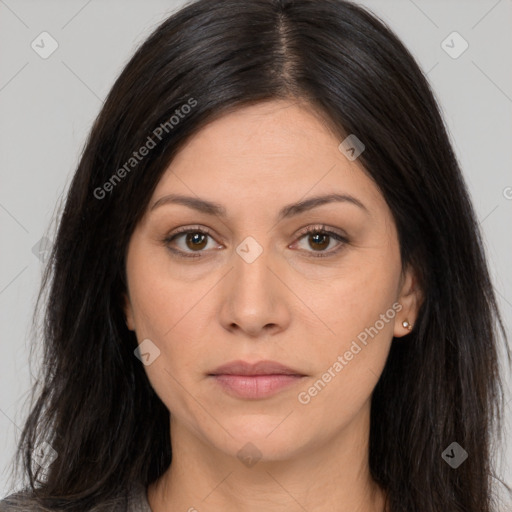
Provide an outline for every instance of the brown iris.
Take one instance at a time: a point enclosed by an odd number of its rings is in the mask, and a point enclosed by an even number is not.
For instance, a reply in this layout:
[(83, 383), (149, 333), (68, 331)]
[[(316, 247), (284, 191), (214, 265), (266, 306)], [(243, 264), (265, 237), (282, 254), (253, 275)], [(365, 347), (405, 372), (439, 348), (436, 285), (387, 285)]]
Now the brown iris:
[(194, 250), (198, 250), (202, 249), (206, 246), (207, 242), (207, 235), (202, 233), (188, 233), (186, 236), (186, 243), (188, 248)]
[[(324, 249), (329, 246), (330, 236), (326, 234), (316, 233), (310, 235), (310, 246), (314, 249), (316, 250), (320, 250)], [(312, 239), (313, 241), (312, 243), (311, 241)]]

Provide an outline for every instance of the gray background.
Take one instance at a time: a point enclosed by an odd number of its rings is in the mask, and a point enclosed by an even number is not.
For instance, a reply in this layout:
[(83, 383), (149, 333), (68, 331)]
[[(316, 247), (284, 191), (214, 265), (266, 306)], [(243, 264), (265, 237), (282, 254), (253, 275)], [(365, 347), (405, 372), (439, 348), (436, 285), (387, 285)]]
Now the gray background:
[[(11, 460), (26, 410), (31, 377), (28, 362), (31, 318), (42, 270), (41, 253), (32, 249), (44, 235), (52, 239), (51, 221), (76, 166), (87, 134), (113, 81), (138, 45), (168, 15), (184, 4), (180, 1), (75, 0), (61, 1), (0, 0), (0, 236), (0, 350), (0, 496), (10, 492), (8, 476)], [(454, 146), (467, 180), (484, 234), (495, 286), (508, 331), (512, 325), (512, 238), (509, 231), (512, 218), (512, 67), (512, 0), (436, 1), (418, 0), (372, 1), (359, 2), (369, 7), (395, 30), (426, 72), (442, 108)], [(468, 50), (454, 60), (440, 45), (455, 30), (470, 44)], [(45, 60), (30, 45), (45, 30), (58, 42), (58, 49)], [(512, 444), (510, 440), (503, 458), (502, 477), (512, 486)], [(508, 436), (512, 420), (512, 396), (509, 391), (507, 398)], [(459, 41), (447, 39), (454, 52), (461, 48)]]

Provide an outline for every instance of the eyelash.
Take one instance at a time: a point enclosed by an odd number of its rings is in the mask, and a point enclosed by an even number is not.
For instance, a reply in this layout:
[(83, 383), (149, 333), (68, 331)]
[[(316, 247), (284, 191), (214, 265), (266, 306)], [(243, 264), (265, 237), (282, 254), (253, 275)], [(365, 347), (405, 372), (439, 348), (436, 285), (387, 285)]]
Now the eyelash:
[[(342, 243), (338, 248), (327, 251), (313, 252), (311, 256), (313, 258), (329, 257), (338, 253), (348, 241), (348, 239), (340, 234), (330, 230), (324, 225), (319, 225), (315, 226), (310, 226), (302, 230), (299, 234), (297, 240), (298, 241), (308, 235), (320, 234), (329, 236)], [(166, 237), (162, 242), (166, 245), (168, 249), (179, 257), (190, 258), (194, 258), (201, 257), (201, 251), (197, 251), (197, 253), (190, 253), (169, 247), (169, 244), (182, 235), (191, 233), (207, 235), (213, 238), (213, 234), (206, 228), (198, 227), (184, 227), (178, 229)]]

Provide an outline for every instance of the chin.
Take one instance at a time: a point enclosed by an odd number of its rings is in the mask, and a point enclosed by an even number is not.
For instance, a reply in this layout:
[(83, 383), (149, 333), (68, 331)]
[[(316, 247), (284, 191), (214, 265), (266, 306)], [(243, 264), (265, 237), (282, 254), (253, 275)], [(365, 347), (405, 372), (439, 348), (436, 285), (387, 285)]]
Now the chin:
[(223, 445), (219, 449), (239, 458), (246, 456), (261, 458), (261, 460), (274, 461), (284, 460), (290, 458), (304, 446), (308, 444), (309, 437), (304, 425), (298, 425), (290, 418), (265, 415), (252, 415), (238, 416), (223, 425), (232, 437), (225, 435)]

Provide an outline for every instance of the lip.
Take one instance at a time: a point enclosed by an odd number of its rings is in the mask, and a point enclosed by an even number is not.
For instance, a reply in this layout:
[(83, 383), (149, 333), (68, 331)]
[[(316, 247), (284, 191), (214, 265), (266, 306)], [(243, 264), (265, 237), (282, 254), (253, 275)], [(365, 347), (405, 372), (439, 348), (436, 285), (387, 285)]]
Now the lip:
[(243, 361), (234, 361), (219, 367), (208, 375), (228, 394), (237, 398), (248, 399), (263, 399), (274, 395), (300, 381), (305, 375), (298, 371), (273, 361), (261, 361), (254, 363), (250, 363)]
[(264, 360), (253, 363), (238, 360), (223, 364), (209, 374), (212, 375), (241, 375), (250, 376), (273, 375), (298, 375), (303, 376), (305, 375), (296, 370), (285, 366), (275, 361)]

